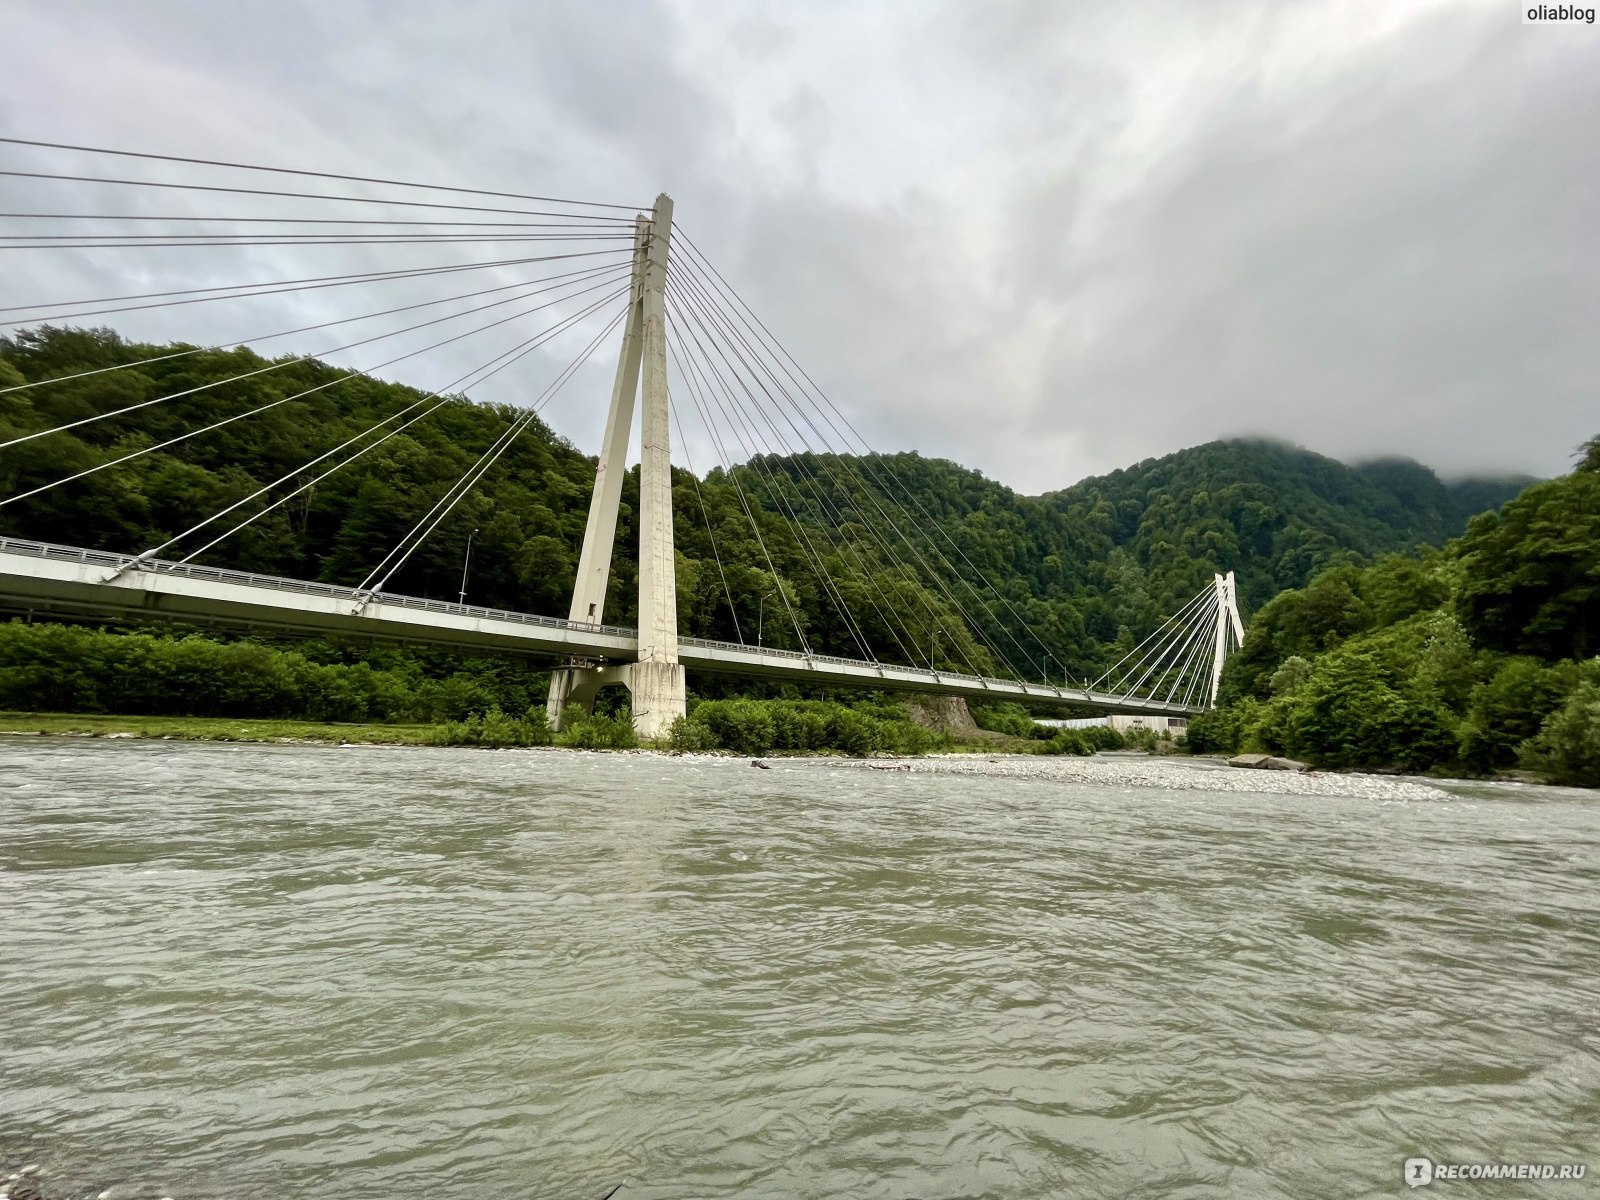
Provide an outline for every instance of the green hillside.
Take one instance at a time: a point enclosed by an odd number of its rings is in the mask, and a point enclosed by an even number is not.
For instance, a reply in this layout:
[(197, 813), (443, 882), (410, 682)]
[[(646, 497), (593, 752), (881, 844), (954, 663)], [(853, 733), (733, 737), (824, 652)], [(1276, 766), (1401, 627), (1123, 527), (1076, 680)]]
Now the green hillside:
[(1485, 773), (1520, 765), (1558, 782), (1600, 786), (1600, 541), (1600, 438), (1588, 443), (1578, 469), (1566, 476), (1532, 486), (1499, 510), (1474, 517), (1463, 536), (1419, 556), (1390, 555), (1366, 567), (1339, 566), (1320, 573), (1303, 588), (1285, 590), (1260, 610), (1222, 676), (1223, 709), (1193, 722), (1192, 739), (1200, 750), (1262, 749), (1327, 766)]
[[(1500, 504), (1527, 482), (1516, 478), (1447, 485), (1420, 464), (1394, 459), (1352, 467), (1281, 443), (1238, 439), (1195, 447), (1039, 497), (1025, 497), (958, 465), (909, 453), (859, 459), (809, 455), (761, 458), (733, 472), (675, 476), (681, 629), (684, 634), (755, 641), (833, 653), (979, 670), (1093, 676), (1134, 633), (1143, 635), (1206, 583), (1213, 571), (1236, 570), (1249, 608), (1330, 568), (1458, 535), (1474, 509)], [(43, 329), (0, 340), (0, 388), (92, 371), (81, 378), (0, 395), (0, 442), (255, 371), (259, 374), (0, 450), (0, 496), (16, 496), (233, 416), (241, 419), (0, 508), (0, 533), (127, 552), (155, 548), (222, 507), (242, 501), (234, 516), (161, 552), (171, 558), (199, 549), (240, 517), (259, 515), (245, 530), (198, 555), (217, 565), (357, 585), (521, 411), (455, 398), (284, 505), (270, 502), (312, 476), (302, 465), (390, 415), (409, 421), (426, 394), (314, 363), (263, 359), (246, 349), (178, 354), (193, 347), (130, 345), (111, 332)], [(593, 477), (593, 462), (535, 419), (483, 480), (387, 582), (388, 591), (455, 599), (468, 538), (476, 529), (468, 600), (493, 606), (565, 615)], [(633, 621), (637, 472), (626, 483), (607, 622)], [(275, 491), (251, 500), (258, 488), (287, 478)]]

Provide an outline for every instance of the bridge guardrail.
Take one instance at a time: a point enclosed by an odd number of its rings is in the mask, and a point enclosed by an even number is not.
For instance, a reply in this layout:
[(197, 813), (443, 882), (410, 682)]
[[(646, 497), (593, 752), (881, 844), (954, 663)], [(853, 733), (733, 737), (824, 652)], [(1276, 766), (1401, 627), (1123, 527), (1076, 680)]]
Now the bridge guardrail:
[[(358, 601), (363, 599), (397, 607), (637, 639), (637, 630), (382, 592), (370, 593), (346, 586), (156, 559), (0, 536), (0, 551), (59, 561), (86, 563), (116, 568), (136, 565), (139, 570), (292, 593)], [(932, 682), (952, 678), (980, 684), (1041, 691), (1070, 702), (1081, 693), (1071, 688), (897, 664), (890, 664), (769, 647), (752, 648), (747, 644), (680, 636), (679, 644), (775, 657), (926, 676)], [(1177, 707), (1147, 698), (1125, 697), (1126, 703), (1143, 707), (1155, 704), (1164, 708)]]
[(115, 568), (134, 566), (140, 570), (188, 578), (354, 601), (368, 598), (372, 602), (406, 608), (468, 616), (632, 638), (637, 636), (636, 630), (517, 612), (380, 592), (370, 593), (346, 586), (170, 561), (5, 537), (0, 537), (0, 550), (58, 561), (78, 562)]

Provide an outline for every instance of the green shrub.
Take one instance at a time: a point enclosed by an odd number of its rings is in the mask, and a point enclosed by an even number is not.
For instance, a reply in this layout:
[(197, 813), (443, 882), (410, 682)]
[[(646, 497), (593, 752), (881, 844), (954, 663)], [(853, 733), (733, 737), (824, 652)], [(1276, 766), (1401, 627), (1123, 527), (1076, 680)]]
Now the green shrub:
[(996, 705), (971, 707), (970, 712), (974, 721), (980, 729), (1007, 734), (1021, 738), (1030, 738), (1037, 723), (1020, 704), (1002, 703)]
[(1145, 726), (1133, 726), (1122, 734), (1125, 748), (1141, 750), (1147, 753), (1155, 753), (1159, 746), (1160, 739), (1154, 730)]
[(1548, 716), (1559, 707), (1575, 682), (1571, 663), (1551, 668), (1530, 657), (1514, 657), (1502, 662), (1493, 676), (1473, 689), (1466, 721), (1462, 728), (1459, 747), (1462, 762), (1475, 773), (1488, 773), (1516, 762), (1521, 744), (1537, 735)]
[(843, 706), (834, 706), (834, 711), (830, 714), (828, 738), (831, 748), (856, 756), (864, 756), (883, 748), (879, 721)]
[(825, 703), (797, 701), (773, 701), (768, 703), (773, 732), (773, 745), (775, 749), (794, 751), (814, 751), (826, 749), (829, 745), (829, 710), (835, 706)]
[(432, 736), (431, 741), (439, 745), (466, 745), (497, 748), (551, 745), (552, 737), (544, 708), (532, 708), (521, 718), (509, 716), (497, 706), (491, 706), (486, 713), (444, 723)]
[(713, 751), (720, 748), (720, 744), (712, 730), (702, 722), (690, 717), (677, 717), (671, 724), (667, 732), (667, 743), (671, 749), (682, 752), (699, 753)]
[(1523, 765), (1547, 775), (1553, 783), (1577, 786), (1600, 787), (1600, 686), (1585, 682), (1577, 687), (1562, 706), (1545, 719), (1538, 735), (1524, 744), (1521, 755)]
[(1085, 740), (1095, 751), (1108, 750), (1120, 750), (1126, 748), (1126, 740), (1121, 733), (1108, 725), (1095, 725), (1079, 730)]
[(1453, 758), (1457, 740), (1448, 711), (1427, 697), (1408, 694), (1394, 688), (1377, 651), (1344, 649), (1321, 657), (1311, 680), (1295, 695), (1284, 726), (1284, 749), (1292, 756), (1327, 766), (1390, 767), (1419, 771)]
[(561, 731), (554, 735), (555, 745), (570, 748), (597, 749), (612, 749), (633, 748), (638, 745), (637, 736), (630, 710), (622, 709), (615, 716), (589, 715), (565, 719)]
[(949, 740), (909, 720), (885, 720), (879, 722), (879, 737), (882, 749), (897, 755), (918, 755), (945, 744)]
[(774, 722), (767, 703), (748, 700), (720, 700), (703, 702), (695, 708), (693, 719), (710, 730), (718, 746), (739, 754), (758, 755), (770, 752), (775, 746)]
[(1064, 728), (1056, 731), (1049, 741), (1044, 743), (1039, 752), (1050, 755), (1092, 756), (1096, 751), (1084, 730)]
[(1240, 749), (1242, 737), (1242, 719), (1245, 710), (1240, 705), (1211, 711), (1198, 715), (1190, 720), (1187, 736), (1187, 744), (1190, 751), (1197, 754), (1235, 754)]

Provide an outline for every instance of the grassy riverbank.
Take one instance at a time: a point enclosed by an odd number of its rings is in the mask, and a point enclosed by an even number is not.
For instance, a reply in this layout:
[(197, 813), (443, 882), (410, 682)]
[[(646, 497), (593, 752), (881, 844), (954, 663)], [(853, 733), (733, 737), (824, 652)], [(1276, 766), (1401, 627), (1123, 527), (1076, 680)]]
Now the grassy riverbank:
[(131, 737), (158, 739), (247, 742), (298, 742), (409, 745), (438, 744), (446, 726), (424, 725), (329, 723), (277, 719), (255, 720), (250, 719), (13, 712), (0, 712), (0, 734), (37, 734), (62, 736)]
[[(536, 711), (523, 718), (507, 717), (496, 710), (484, 716), (433, 724), (349, 723), (296, 720), (0, 711), (0, 735), (130, 738), (230, 742), (457, 746), (496, 748), (554, 745), (590, 749), (632, 749), (640, 746), (628, 721), (593, 716), (574, 723), (571, 729), (552, 735)], [(874, 754), (914, 757), (930, 752), (987, 754), (1061, 752), (1063, 747), (982, 731), (970, 739), (926, 734), (914, 746), (885, 745), (876, 737), (862, 744), (840, 746), (827, 743), (845, 739), (820, 737), (817, 744), (776, 744), (770, 728), (757, 738), (744, 729), (722, 730), (723, 738), (699, 736), (704, 727), (694, 724), (692, 739), (668, 737), (644, 748), (776, 757), (792, 755), (862, 757)], [(759, 703), (749, 706), (759, 717), (767, 706)], [(1085, 753), (1075, 742), (1069, 752)]]

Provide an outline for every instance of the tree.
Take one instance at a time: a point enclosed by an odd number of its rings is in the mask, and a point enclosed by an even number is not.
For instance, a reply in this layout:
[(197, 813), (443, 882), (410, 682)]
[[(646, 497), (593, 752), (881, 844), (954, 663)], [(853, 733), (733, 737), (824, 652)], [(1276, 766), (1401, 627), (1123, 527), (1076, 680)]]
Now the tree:
[(1525, 764), (1548, 775), (1552, 782), (1577, 786), (1600, 787), (1600, 686), (1586, 682), (1575, 689), (1564, 705), (1547, 717), (1538, 735), (1524, 746), (1523, 759)]
[(1458, 605), (1464, 624), (1481, 645), (1510, 654), (1529, 654), (1551, 661), (1566, 658), (1586, 658), (1600, 651), (1600, 471), (1586, 470), (1532, 487), (1498, 512), (1476, 517), (1457, 546), (1465, 574)]

